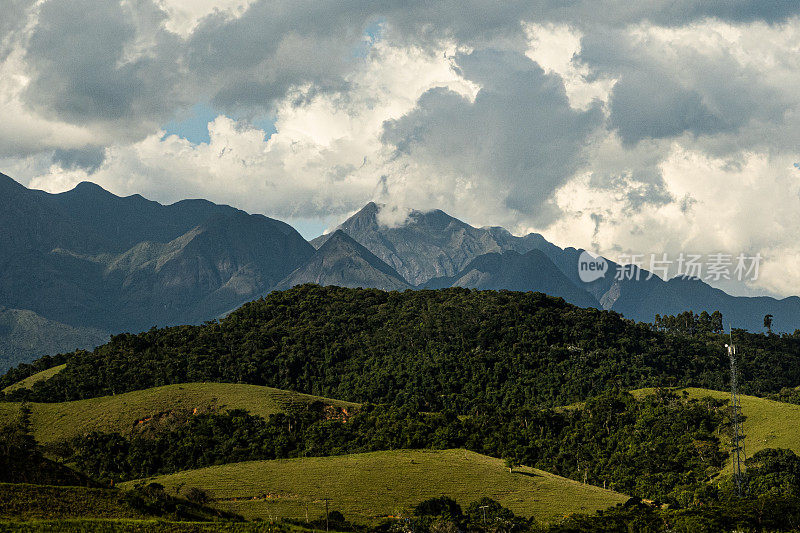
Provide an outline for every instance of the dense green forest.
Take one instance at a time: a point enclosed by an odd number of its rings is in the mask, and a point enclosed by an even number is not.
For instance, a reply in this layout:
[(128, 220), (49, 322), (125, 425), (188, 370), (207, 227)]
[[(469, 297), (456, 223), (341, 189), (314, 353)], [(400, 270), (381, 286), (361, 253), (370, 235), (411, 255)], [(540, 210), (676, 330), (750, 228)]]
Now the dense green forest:
[[(359, 402), (387, 403), (419, 410), (467, 412), (486, 405), (507, 409), (569, 404), (614, 387), (629, 388), (678, 384), (721, 389), (727, 386), (728, 361), (723, 347), (728, 338), (719, 334), (717, 326), (685, 332), (629, 321), (615, 313), (577, 307), (539, 293), (455, 289), (396, 292), (305, 285), (246, 304), (219, 322), (152, 330), (138, 334), (121, 334), (92, 352), (80, 351), (11, 370), (1, 383), (10, 383), (45, 366), (67, 361), (67, 369), (28, 390), (14, 391), (8, 398), (50, 402), (86, 398), (181, 382), (212, 381), (258, 384)], [(800, 335), (758, 335), (734, 329), (734, 339), (741, 349), (742, 392), (765, 395), (800, 383)]]
[[(729, 410), (726, 402), (710, 398), (694, 399), (669, 387), (690, 386), (724, 389), (729, 383), (726, 343), (733, 341), (739, 346), (742, 392), (798, 403), (800, 376), (800, 332), (791, 335), (753, 334), (740, 330), (723, 334), (721, 314), (659, 316), (652, 324), (634, 323), (612, 312), (578, 308), (542, 294), (455, 289), (395, 292), (306, 285), (251, 302), (219, 321), (118, 335), (96, 350), (49, 356), (11, 370), (0, 379), (1, 388), (40, 371), (66, 363), (66, 367), (50, 378), (4, 395), (6, 400), (51, 402), (96, 397), (176, 383), (229, 382), (263, 385), (362, 403), (361, 408), (343, 410), (321, 403), (291, 405), (266, 419), (241, 410), (186, 413), (160, 425), (147, 426), (122, 433), (91, 433), (40, 447), (30, 438), (28, 409), (22, 408), (20, 421), (2, 430), (0, 466), (8, 481), (52, 482), (60, 475), (70, 484), (105, 484), (219, 464), (250, 460), (325, 456), (385, 450), (462, 448), (505, 460), (510, 469), (522, 464), (634, 496), (629, 504), (590, 516), (574, 516), (558, 524), (544, 525), (517, 516), (492, 501), (476, 502), (463, 510), (445, 497), (419, 504), (409, 520), (415, 531), (615, 531), (621, 529), (698, 531), (784, 529), (800, 524), (794, 505), (800, 504), (800, 459), (790, 450), (766, 449), (747, 459), (747, 498), (737, 499), (732, 481), (721, 473), (727, 459)], [(171, 501), (152, 487), (141, 487), (127, 496), (133, 508), (176, 516), (186, 503)], [(649, 386), (657, 389), (639, 400), (624, 390)], [(335, 514), (334, 521), (343, 529), (359, 529)], [(201, 505), (209, 496), (199, 491), (192, 505)], [(491, 524), (484, 523), (483, 510), (488, 510)], [(637, 503), (637, 498), (656, 501), (652, 504)]]
[(626, 392), (611, 392), (589, 400), (580, 409), (552, 410), (522, 409), (513, 411), (481, 409), (464, 418), (452, 412), (427, 414), (406, 408), (366, 405), (352, 416), (334, 415), (320, 404), (294, 408), (291, 412), (272, 415), (268, 421), (241, 411), (197, 415), (155, 433), (91, 433), (54, 446), (52, 452), (99, 479), (129, 480), (211, 465), (249, 460), (322, 456), (396, 449), (439, 449), (462, 448), (508, 460), (508, 465), (523, 464), (596, 485), (605, 486), (630, 495), (688, 506), (706, 497), (705, 484), (720, 471), (727, 455), (720, 451), (720, 439), (726, 431), (726, 403), (715, 399), (689, 400), (670, 391), (660, 390), (638, 401)]

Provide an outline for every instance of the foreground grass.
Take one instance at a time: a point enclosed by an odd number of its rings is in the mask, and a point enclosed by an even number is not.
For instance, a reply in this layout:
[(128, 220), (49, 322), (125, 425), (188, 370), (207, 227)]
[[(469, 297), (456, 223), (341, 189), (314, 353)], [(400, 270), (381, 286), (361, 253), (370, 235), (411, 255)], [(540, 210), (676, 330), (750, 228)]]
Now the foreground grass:
[(130, 518), (141, 519), (150, 517), (128, 506), (124, 500), (123, 494), (120, 490), (79, 487), (70, 487), (0, 483), (0, 520), (14, 520), (21, 521), (91, 517), (96, 518)]
[(519, 515), (549, 521), (577, 512), (589, 513), (626, 501), (626, 496), (527, 467), (519, 467), (511, 474), (501, 460), (463, 450), (403, 450), (327, 457), (247, 462), (216, 466), (152, 478), (174, 494), (194, 486), (206, 490), (215, 501), (210, 505), (248, 517), (268, 520), (316, 518), (324, 513), (324, 498), (330, 498), (330, 509), (340, 511), (351, 521), (373, 523), (383, 517), (406, 515), (412, 506), (428, 498), (448, 495), (464, 506), (484, 496), (493, 498)]
[(23, 521), (0, 521), (0, 532), (10, 532), (33, 533), (45, 532), (50, 533), (136, 533), (144, 531), (159, 533), (288, 533), (311, 531), (296, 526), (280, 524), (245, 522), (172, 522), (160, 520), (116, 520), (94, 519), (77, 519), (73, 520)]
[[(749, 458), (758, 451), (768, 448), (788, 448), (800, 455), (800, 405), (785, 403), (752, 396), (740, 395), (740, 402), (743, 414), (746, 418), (743, 424), (743, 429), (746, 436), (746, 454)], [(730, 399), (730, 393), (699, 388), (678, 389), (678, 393), (685, 390), (691, 398), (711, 397), (717, 399)], [(653, 389), (641, 389), (630, 392), (638, 397), (653, 393)], [(731, 468), (729, 463), (722, 472), (729, 473)], [(728, 445), (727, 439), (723, 437), (723, 447)]]
[[(95, 431), (114, 431), (125, 433), (150, 423), (157, 423), (160, 417), (173, 413), (185, 413), (215, 411), (226, 409), (244, 409), (255, 415), (266, 417), (273, 413), (282, 412), (293, 403), (306, 403), (318, 400), (327, 404), (348, 408), (356, 404), (260, 386), (228, 383), (190, 383), (164, 386), (116, 395), (61, 403), (31, 403), (33, 436), (41, 443), (48, 443)], [(20, 404), (15, 402), (1, 402), (0, 407), (0, 424), (10, 421), (19, 414)]]

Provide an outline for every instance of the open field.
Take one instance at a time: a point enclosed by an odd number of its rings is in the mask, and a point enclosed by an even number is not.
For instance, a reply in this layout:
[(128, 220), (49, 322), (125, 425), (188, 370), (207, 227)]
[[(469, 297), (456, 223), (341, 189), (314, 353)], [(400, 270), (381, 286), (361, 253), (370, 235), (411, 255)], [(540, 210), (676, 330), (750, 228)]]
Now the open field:
[(462, 450), (403, 450), (328, 457), (246, 462), (216, 466), (152, 478), (173, 493), (193, 487), (205, 489), (215, 501), (211, 505), (251, 518), (276, 519), (282, 518), (313, 519), (324, 514), (324, 498), (330, 498), (330, 510), (340, 510), (348, 519), (372, 523), (382, 517), (406, 514), (413, 505), (431, 497), (450, 496), (463, 506), (484, 496), (491, 497), (520, 515), (545, 520), (553, 520), (575, 512), (592, 512), (626, 501), (627, 496), (556, 476), (536, 469), (521, 467), (510, 473), (501, 460)]
[[(40, 443), (47, 443), (94, 431), (110, 431), (129, 432), (137, 426), (172, 412), (203, 412), (227, 409), (244, 409), (255, 415), (265, 417), (284, 410), (293, 403), (304, 403), (319, 400), (327, 404), (348, 408), (356, 404), (259, 386), (228, 383), (191, 383), (170, 385), (116, 395), (61, 403), (31, 403), (33, 434)], [(5, 402), (0, 404), (0, 425), (19, 415), (20, 403)]]
[(19, 389), (27, 389), (33, 386), (37, 382), (47, 380), (65, 368), (67, 364), (61, 364), (32, 375), (18, 382), (6, 387), (1, 391), (4, 393), (9, 393)]
[[(742, 425), (746, 436), (746, 453), (749, 458), (758, 451), (767, 448), (788, 448), (800, 455), (800, 405), (785, 403), (752, 396), (741, 395), (739, 400), (746, 419)], [(685, 388), (677, 391), (686, 390), (691, 398), (699, 398), (707, 396), (719, 399), (730, 399), (730, 393), (698, 388)], [(653, 389), (640, 389), (631, 392), (636, 396), (641, 396), (653, 392)], [(727, 442), (723, 436), (723, 445), (727, 446)], [(730, 468), (730, 463), (724, 471), (728, 472)]]

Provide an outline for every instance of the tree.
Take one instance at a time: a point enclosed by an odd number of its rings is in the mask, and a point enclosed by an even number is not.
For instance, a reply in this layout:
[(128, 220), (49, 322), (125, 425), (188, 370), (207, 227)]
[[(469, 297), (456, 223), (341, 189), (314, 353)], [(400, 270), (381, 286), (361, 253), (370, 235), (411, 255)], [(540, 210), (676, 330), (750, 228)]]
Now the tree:
[(445, 496), (431, 498), (416, 505), (413, 510), (414, 516), (445, 516), (451, 518), (456, 518), (460, 519), (463, 515), (463, 511), (456, 501), (449, 497)]
[(520, 460), (517, 457), (513, 456), (509, 456), (504, 458), (504, 463), (506, 468), (508, 468), (510, 473), (513, 473), (513, 468), (516, 466), (520, 466), (521, 464)]
[(764, 327), (767, 328), (769, 334), (773, 333), (772, 332), (773, 315), (772, 314), (768, 314), (764, 316)]

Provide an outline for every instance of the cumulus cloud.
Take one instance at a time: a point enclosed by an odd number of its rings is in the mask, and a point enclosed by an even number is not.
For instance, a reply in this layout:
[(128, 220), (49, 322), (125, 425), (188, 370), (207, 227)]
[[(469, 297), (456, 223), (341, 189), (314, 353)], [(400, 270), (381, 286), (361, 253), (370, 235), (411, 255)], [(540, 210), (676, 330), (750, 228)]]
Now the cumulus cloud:
[(49, 0), (43, 4), (38, 14), (38, 21), (28, 39), (24, 59), (29, 70), (30, 80), (23, 93), (26, 103), (42, 114), (51, 115), (74, 124), (113, 122), (120, 128), (154, 128), (180, 104), (177, 72), (181, 69), (174, 53), (169, 51), (176, 42), (168, 33), (158, 30), (164, 21), (164, 13), (154, 4), (141, 0), (134, 5), (90, 0)]
[[(759, 251), (769, 258), (759, 288), (785, 294), (800, 282), (794, 234), (800, 209), (799, 131), (795, 126), (800, 116), (800, 4), (775, 0), (696, 1), (650, 0), (625, 5), (613, 0), (511, 1), (490, 8), (478, 1), (407, 2), (274, 0), (44, 0), (38, 3), (7, 0), (0, 26), (0, 169), (29, 185), (57, 191), (89, 178), (119, 194), (141, 193), (163, 202), (198, 196), (279, 217), (327, 220), (347, 215), (372, 199), (388, 204), (393, 224), (412, 208), (441, 208), (474, 224), (502, 224), (519, 233), (536, 229), (560, 244), (588, 247), (608, 255), (639, 251)], [(164, 133), (165, 125), (189, 115), (196, 105), (212, 111), (208, 141), (199, 143)]]
[(453, 174), (473, 183), (487, 193), (500, 197), (510, 209), (522, 213), (544, 225), (555, 215), (547, 204), (554, 190), (572, 176), (581, 163), (580, 155), (587, 136), (602, 122), (602, 114), (597, 106), (584, 111), (576, 110), (570, 106), (562, 80), (559, 76), (549, 75), (523, 54), (492, 51), (477, 51), (455, 56), (455, 66), (463, 77), (481, 87), (473, 102), (446, 89), (433, 89), (422, 95), (415, 110), (398, 120), (386, 123), (383, 140), (396, 147), (398, 157), (410, 158), (429, 175)]
[[(474, 84), (460, 78), (443, 56), (416, 48), (397, 48), (379, 42), (359, 71), (347, 79), (348, 92), (290, 95), (275, 110), (275, 133), (269, 135), (246, 120), (237, 120), (221, 115), (208, 124), (210, 142), (195, 144), (177, 136), (157, 132), (138, 142), (113, 144), (106, 148), (104, 160), (90, 178), (120, 195), (145, 191), (163, 201), (174, 201), (190, 196), (199, 196), (280, 217), (322, 217), (350, 212), (361, 207), (379, 193), (391, 153), (380, 141), (384, 121), (401, 117), (414, 108), (419, 96), (432, 87), (443, 87), (468, 97), (478, 91)], [(33, 178), (30, 185), (53, 191), (66, 190), (86, 177), (78, 168), (68, 168), (60, 164)], [(41, 172), (42, 164), (30, 164)]]
[(659, 254), (666, 252), (674, 259), (681, 253), (721, 253), (754, 255), (760, 252), (765, 258), (760, 278), (752, 285), (780, 295), (795, 292), (798, 270), (794, 260), (800, 251), (791, 229), (800, 225), (800, 212), (797, 208), (800, 195), (800, 182), (788, 159), (756, 154), (745, 156), (740, 165), (732, 166), (728, 160), (711, 157), (699, 151), (685, 149), (674, 143), (661, 164), (666, 192), (679, 201), (651, 204), (647, 209), (631, 210), (627, 195), (631, 189), (623, 183), (600, 190), (592, 185), (590, 175), (578, 176), (557, 192), (557, 201), (567, 215), (551, 228), (551, 235), (557, 242), (587, 242), (597, 252), (614, 259), (624, 254)]
[(651, 27), (596, 32), (583, 36), (580, 60), (593, 74), (616, 80), (610, 96), (610, 123), (626, 143), (634, 143), (647, 138), (655, 139), (676, 137), (686, 132), (696, 135), (706, 135), (737, 130), (752, 120), (779, 121), (789, 102), (780, 89), (762, 81), (762, 70), (736, 56), (736, 47), (732, 46), (730, 34), (736, 31), (730, 25), (707, 23), (694, 27), (688, 33), (685, 29), (677, 31)]
[(95, 171), (105, 161), (105, 149), (102, 147), (91, 146), (81, 149), (55, 149), (52, 160), (53, 164), (58, 165), (61, 169), (70, 170), (82, 169), (90, 174)]

